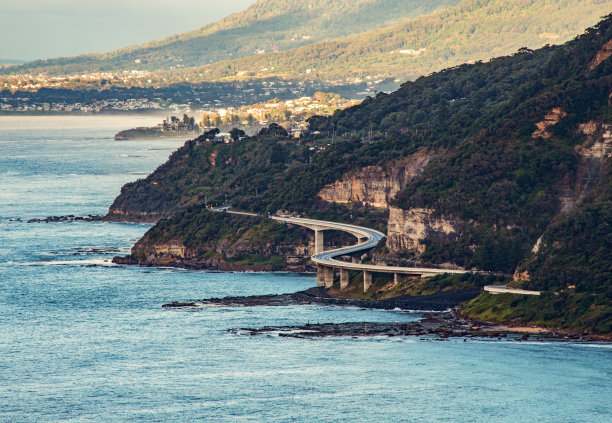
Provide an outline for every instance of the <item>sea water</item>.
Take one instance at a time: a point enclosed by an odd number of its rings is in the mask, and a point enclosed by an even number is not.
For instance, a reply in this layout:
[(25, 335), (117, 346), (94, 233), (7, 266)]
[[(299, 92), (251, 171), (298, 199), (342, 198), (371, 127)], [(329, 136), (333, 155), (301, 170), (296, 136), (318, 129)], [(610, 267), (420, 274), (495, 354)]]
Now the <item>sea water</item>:
[(113, 266), (107, 261), (115, 255), (125, 255), (150, 226), (141, 224), (94, 222), (27, 223), (27, 219), (58, 215), (103, 215), (124, 183), (141, 178), (161, 164), (182, 143), (173, 141), (114, 141), (112, 137), (118, 130), (155, 123), (158, 119), (143, 117), (0, 117), (0, 422), (40, 421), (101, 422), (143, 421), (280, 422), (608, 422), (612, 421), (612, 345), (595, 343), (456, 339), (441, 341), (411, 337), (293, 339), (273, 335), (249, 336), (233, 333), (229, 329), (313, 323), (362, 321), (379, 322), (404, 322), (419, 319), (418, 313), (324, 306), (250, 307), (210, 307), (188, 310), (163, 310), (163, 303), (215, 297), (295, 292), (317, 285), (315, 276), (280, 273), (212, 273), (174, 269)]

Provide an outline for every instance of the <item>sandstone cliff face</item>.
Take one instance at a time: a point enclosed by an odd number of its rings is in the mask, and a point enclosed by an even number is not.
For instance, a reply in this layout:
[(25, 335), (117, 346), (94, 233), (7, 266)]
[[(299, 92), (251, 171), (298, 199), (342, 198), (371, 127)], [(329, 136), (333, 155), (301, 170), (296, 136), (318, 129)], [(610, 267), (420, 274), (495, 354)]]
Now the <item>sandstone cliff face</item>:
[(606, 158), (612, 156), (612, 124), (608, 124), (606, 123), (600, 124), (594, 121), (590, 121), (579, 126), (579, 131), (588, 137), (587, 141), (576, 148), (576, 151), (585, 158), (605, 159)]
[(536, 123), (536, 130), (532, 134), (532, 138), (535, 139), (540, 137), (544, 139), (550, 139), (551, 135), (548, 129), (558, 123), (567, 115), (565, 111), (560, 108), (553, 108), (550, 112), (545, 115), (544, 119), (540, 122)]
[(556, 185), (559, 192), (559, 199), (561, 203), (561, 213), (568, 214), (575, 210), (576, 207), (597, 184), (599, 180), (602, 166), (605, 159), (612, 156), (612, 124), (603, 123), (594, 121), (589, 121), (578, 126), (577, 135), (587, 138), (582, 144), (578, 145), (574, 149), (582, 158), (575, 180), (571, 181), (566, 177)]
[(421, 208), (413, 208), (406, 210), (394, 207), (390, 207), (390, 211), (386, 244), (390, 252), (396, 254), (402, 254), (411, 253), (414, 257), (421, 254), (426, 250), (425, 240), (439, 241), (443, 241), (455, 239), (460, 233), (461, 229), (461, 222), (451, 219), (440, 217), (432, 217), (433, 210)]
[(160, 219), (160, 215), (156, 213), (150, 213), (142, 211), (128, 211), (118, 207), (111, 206), (108, 213), (105, 217), (105, 220), (113, 221), (128, 222), (139, 222), (156, 223)]
[(337, 203), (362, 202), (375, 207), (387, 208), (391, 199), (405, 186), (408, 181), (421, 174), (434, 155), (428, 152), (420, 152), (384, 167), (380, 166), (369, 166), (354, 172), (348, 173), (340, 180), (323, 188), (318, 195), (323, 200)]
[[(115, 259), (117, 263), (136, 264), (151, 266), (167, 266), (191, 268), (226, 271), (263, 271), (282, 270), (303, 271), (310, 270), (305, 264), (315, 243), (305, 239), (303, 244), (278, 244), (253, 245), (243, 238), (233, 243), (226, 240), (215, 241), (192, 248), (186, 247), (181, 239), (176, 239), (163, 242), (152, 243), (145, 237), (132, 247), (131, 256)], [(251, 264), (231, 261), (231, 259), (251, 256), (252, 255), (267, 257), (280, 256), (284, 258), (286, 264), (284, 267), (264, 263), (258, 264)]]

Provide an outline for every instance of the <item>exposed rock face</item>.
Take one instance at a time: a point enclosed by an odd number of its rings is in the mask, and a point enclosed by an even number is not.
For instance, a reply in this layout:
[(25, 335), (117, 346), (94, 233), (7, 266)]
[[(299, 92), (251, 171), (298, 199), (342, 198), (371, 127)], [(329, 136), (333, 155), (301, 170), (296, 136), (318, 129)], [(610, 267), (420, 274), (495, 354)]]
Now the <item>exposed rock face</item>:
[(515, 281), (518, 285), (516, 286), (522, 286), (522, 283), (531, 281), (531, 276), (527, 270), (525, 270), (521, 272), (517, 269), (514, 274), (513, 277), (514, 283)]
[(104, 220), (114, 221), (133, 222), (139, 222), (156, 223), (160, 218), (159, 214), (155, 213), (150, 213), (143, 211), (131, 211), (125, 210), (119, 207), (111, 206), (108, 213), (104, 218)]
[(318, 196), (325, 201), (339, 203), (362, 202), (375, 207), (387, 208), (391, 199), (413, 178), (421, 174), (434, 155), (429, 152), (420, 152), (384, 167), (380, 166), (369, 166), (354, 172), (344, 175), (343, 179), (325, 187), (319, 192)]
[[(132, 249), (131, 256), (123, 258), (116, 258), (114, 262), (128, 264), (137, 264), (149, 266), (166, 266), (227, 271), (272, 271), (280, 270), (303, 271), (311, 270), (305, 263), (310, 256), (312, 241), (305, 239), (303, 244), (277, 244), (255, 245), (242, 238), (233, 243), (225, 239), (218, 241), (212, 241), (205, 245), (201, 245), (196, 248), (187, 248), (181, 239), (170, 240), (160, 243), (151, 243), (145, 235)], [(280, 256), (284, 258), (285, 266), (274, 265), (266, 263), (247, 263), (230, 259), (253, 256), (252, 255), (267, 257)]]
[(572, 180), (567, 177), (557, 183), (556, 188), (559, 193), (559, 198), (561, 205), (560, 212), (566, 214), (571, 213), (584, 198), (598, 183), (603, 162), (607, 158), (612, 156), (612, 125), (594, 121), (590, 121), (585, 123), (578, 125), (577, 135), (587, 139), (581, 144), (576, 146), (574, 149), (582, 158), (577, 174), (576, 179)]
[(209, 162), (213, 168), (214, 167), (216, 166), (216, 159), (218, 155), (218, 151), (216, 150), (212, 152), (209, 157)]
[(612, 39), (602, 46), (602, 48), (598, 52), (593, 60), (588, 64), (588, 70), (592, 70), (596, 67), (602, 62), (612, 55)]
[(544, 139), (549, 139), (552, 135), (548, 132), (548, 128), (555, 125), (561, 121), (567, 114), (560, 108), (553, 108), (549, 113), (545, 115), (544, 119), (540, 122), (536, 123), (536, 130), (532, 134), (532, 138), (536, 138), (540, 137)]
[(590, 136), (585, 143), (581, 145), (577, 148), (577, 152), (586, 158), (604, 159), (608, 157), (612, 156), (612, 124), (599, 124), (593, 121), (591, 121), (579, 126), (579, 130), (585, 135)]
[(421, 208), (413, 208), (405, 210), (391, 206), (388, 224), (388, 231), (386, 244), (390, 252), (395, 253), (412, 253), (418, 255), (422, 254), (426, 250), (425, 240), (436, 240), (445, 241), (450, 239), (454, 239), (459, 235), (460, 231), (461, 222), (454, 220), (441, 217), (432, 217), (433, 210)]

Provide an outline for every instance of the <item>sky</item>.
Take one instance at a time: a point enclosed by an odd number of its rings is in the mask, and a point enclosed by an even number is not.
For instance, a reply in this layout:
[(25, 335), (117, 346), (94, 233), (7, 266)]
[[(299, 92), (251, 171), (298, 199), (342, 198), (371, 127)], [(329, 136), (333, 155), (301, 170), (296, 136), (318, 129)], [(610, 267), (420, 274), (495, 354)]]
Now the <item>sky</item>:
[(229, 14), (246, 8), (257, 0), (75, 0), (0, 0), (0, 59), (21, 60), (30, 60), (108, 51), (161, 38), (166, 36), (191, 30), (215, 21)]

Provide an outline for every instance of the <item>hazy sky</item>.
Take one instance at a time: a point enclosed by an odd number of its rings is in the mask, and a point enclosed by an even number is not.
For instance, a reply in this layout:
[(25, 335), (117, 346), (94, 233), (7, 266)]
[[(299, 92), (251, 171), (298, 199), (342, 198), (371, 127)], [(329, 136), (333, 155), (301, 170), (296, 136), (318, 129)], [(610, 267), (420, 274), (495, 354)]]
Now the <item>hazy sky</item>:
[(244, 9), (257, 0), (0, 0), (0, 59), (12, 59), (31, 60), (50, 57), (69, 56), (92, 52), (103, 52), (164, 37), (173, 34), (187, 31), (217, 20), (231, 13)]

